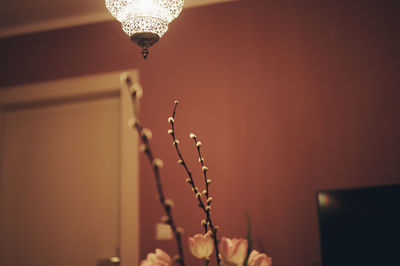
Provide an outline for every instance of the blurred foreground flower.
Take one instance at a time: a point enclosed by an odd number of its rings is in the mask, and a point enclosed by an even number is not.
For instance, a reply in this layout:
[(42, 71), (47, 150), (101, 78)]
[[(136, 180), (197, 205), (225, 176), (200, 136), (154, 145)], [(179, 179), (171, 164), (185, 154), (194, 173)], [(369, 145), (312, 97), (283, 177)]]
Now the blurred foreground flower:
[(231, 266), (236, 265), (242, 265), (247, 254), (247, 250), (248, 244), (247, 240), (243, 239), (235, 239), (237, 238), (231, 239), (223, 237), (222, 236), (221, 241), (219, 247), (220, 247), (220, 251), (221, 259), (223, 264), (221, 265), (227, 265)]
[(254, 250), (250, 253), (248, 261), (248, 266), (271, 266), (272, 264), (272, 258), (267, 256), (265, 253), (261, 253), (255, 250)]
[(172, 261), (170, 256), (167, 253), (160, 249), (156, 249), (155, 252), (156, 253), (149, 253), (147, 256), (146, 260), (143, 260), (140, 265), (141, 266), (170, 266), (172, 265)]
[(211, 231), (209, 231), (205, 234), (197, 234), (193, 237), (189, 237), (188, 240), (190, 252), (191, 252), (194, 257), (201, 259), (209, 259), (209, 258), (212, 253), (214, 248), (214, 244)]

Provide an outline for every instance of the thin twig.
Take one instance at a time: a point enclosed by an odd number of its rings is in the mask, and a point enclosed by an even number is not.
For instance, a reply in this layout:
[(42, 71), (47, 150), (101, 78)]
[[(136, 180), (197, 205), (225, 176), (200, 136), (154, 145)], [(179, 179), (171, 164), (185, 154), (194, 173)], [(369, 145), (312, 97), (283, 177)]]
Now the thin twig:
[(170, 226), (175, 237), (177, 245), (179, 256), (176, 260), (181, 266), (185, 266), (183, 253), (182, 240), (181, 236), (183, 231), (181, 228), (177, 227), (174, 221), (172, 213), (173, 201), (170, 199), (166, 199), (163, 190), (160, 175), (160, 169), (162, 166), (162, 161), (155, 158), (151, 149), (149, 141), (151, 137), (151, 133), (149, 129), (144, 128), (140, 122), (138, 115), (138, 102), (139, 94), (137, 89), (130, 89), (134, 87), (129, 77), (123, 82), (125, 82), (130, 93), (132, 98), (132, 106), (133, 118), (134, 120), (132, 125), (137, 131), (142, 143), (141, 147), (143, 151), (146, 155), (152, 167), (153, 172), (155, 179), (157, 191), (158, 199), (164, 210), (166, 214), (166, 219), (162, 221)]
[[(202, 170), (204, 174), (206, 186), (206, 193), (205, 193), (207, 201), (207, 207), (203, 202), (201, 198), (201, 194), (196, 186), (192, 176), (192, 174), (187, 165), (178, 146), (179, 142), (176, 138), (175, 131), (175, 121), (176, 109), (179, 102), (175, 101), (174, 108), (172, 116), (168, 120), (171, 125), (171, 129), (167, 132), (172, 136), (173, 144), (174, 146), (179, 158), (178, 163), (182, 165), (186, 172), (188, 176), (186, 180), (188, 184), (190, 184), (195, 195), (199, 202), (199, 207), (205, 212), (206, 216), (206, 222), (202, 223), (204, 227), (206, 232), (207, 232), (209, 226), (213, 234), (213, 238), (216, 251), (216, 256), (217, 264), (220, 265), (219, 251), (218, 244), (217, 231), (218, 227), (213, 224), (211, 217), (211, 205), (210, 207), (211, 201), (209, 196), (208, 187), (209, 183), (210, 185), (211, 180), (207, 179), (207, 175), (206, 174), (207, 168), (204, 164), (204, 160), (201, 156), (200, 148), (198, 144), (197, 147), (200, 158), (199, 159), (202, 165)], [(197, 141), (195, 139), (196, 143), (197, 145)]]
[(210, 201), (209, 198), (210, 200), (208, 185), (209, 187), (209, 184), (207, 176), (207, 172), (208, 168), (205, 166), (204, 162), (204, 158), (203, 158), (200, 150), (201, 144), (201, 142), (197, 141), (197, 138), (193, 133), (192, 137), (195, 143), (197, 150), (199, 158), (199, 161), (202, 167), (202, 171), (204, 176), (205, 188), (206, 188), (205, 193), (205, 195), (207, 199), (207, 205), (210, 205), (212, 200), (212, 197)]

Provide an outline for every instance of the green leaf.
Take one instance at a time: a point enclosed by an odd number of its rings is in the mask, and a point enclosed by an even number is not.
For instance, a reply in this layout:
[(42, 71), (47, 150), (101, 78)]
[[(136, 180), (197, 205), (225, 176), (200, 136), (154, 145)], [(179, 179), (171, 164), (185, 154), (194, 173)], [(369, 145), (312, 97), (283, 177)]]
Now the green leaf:
[(248, 212), (246, 212), (247, 224), (247, 239), (248, 245), (246, 257), (244, 261), (244, 262), (243, 266), (247, 266), (250, 253), (251, 253), (253, 241), (251, 235), (252, 235), (252, 231), (251, 220), (250, 216)]

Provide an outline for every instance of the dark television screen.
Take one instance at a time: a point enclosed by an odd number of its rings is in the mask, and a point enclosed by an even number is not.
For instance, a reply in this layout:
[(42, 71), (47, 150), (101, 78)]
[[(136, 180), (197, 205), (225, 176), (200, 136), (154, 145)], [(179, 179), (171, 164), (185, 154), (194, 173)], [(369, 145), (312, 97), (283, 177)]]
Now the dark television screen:
[(318, 215), (319, 219), (320, 239), (323, 266), (331, 266), (358, 265), (367, 266), (372, 265), (376, 266), (381, 265), (400, 265), (400, 185), (394, 185), (353, 189), (322, 191), (317, 192)]

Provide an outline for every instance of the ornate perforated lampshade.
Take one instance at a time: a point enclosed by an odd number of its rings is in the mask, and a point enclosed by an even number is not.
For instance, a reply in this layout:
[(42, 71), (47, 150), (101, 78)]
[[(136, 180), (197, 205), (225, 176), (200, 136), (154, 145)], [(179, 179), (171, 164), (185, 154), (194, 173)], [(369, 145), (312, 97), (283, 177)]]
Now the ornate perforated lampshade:
[(107, 8), (116, 19), (122, 23), (122, 27), (126, 34), (128, 34), (133, 42), (137, 43), (143, 49), (142, 52), (144, 58), (146, 58), (148, 54), (148, 48), (158, 41), (168, 29), (168, 24), (179, 15), (183, 7), (184, 0), (105, 0)]

